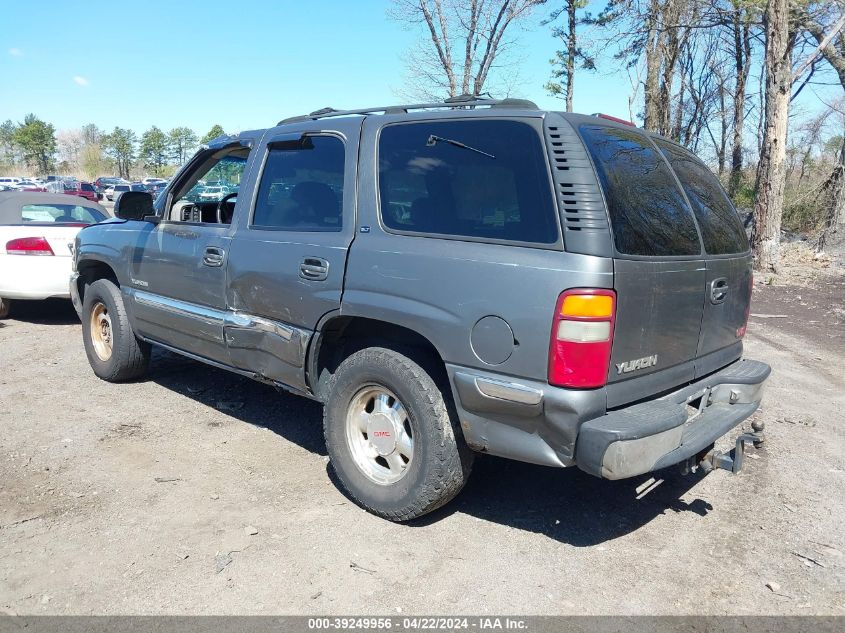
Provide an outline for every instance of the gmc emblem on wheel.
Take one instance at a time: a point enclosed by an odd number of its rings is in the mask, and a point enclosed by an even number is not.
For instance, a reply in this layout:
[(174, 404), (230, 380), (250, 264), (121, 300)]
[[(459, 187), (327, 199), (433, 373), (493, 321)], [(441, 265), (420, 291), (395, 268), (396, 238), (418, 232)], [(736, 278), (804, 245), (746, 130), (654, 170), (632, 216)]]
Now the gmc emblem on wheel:
[(388, 437), (390, 436), (390, 432), (388, 431), (375, 431), (373, 434), (374, 437)]
[(616, 364), (618, 374), (622, 374), (654, 366), (657, 362), (658, 357), (657, 354), (638, 359)]

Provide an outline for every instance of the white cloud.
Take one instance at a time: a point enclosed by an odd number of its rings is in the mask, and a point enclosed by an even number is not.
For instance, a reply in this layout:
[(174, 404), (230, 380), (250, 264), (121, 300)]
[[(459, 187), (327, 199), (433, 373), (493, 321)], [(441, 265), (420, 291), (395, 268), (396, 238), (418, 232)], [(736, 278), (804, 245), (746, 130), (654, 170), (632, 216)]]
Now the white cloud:
[(10, 48), (8, 51), (9, 55), (13, 56), (14, 57), (19, 57), (23, 56), (23, 52), (21, 49), (17, 48)]
[(87, 87), (89, 84), (89, 80), (86, 78), (82, 76), (75, 76), (74, 75), (73, 80), (76, 84), (80, 86)]

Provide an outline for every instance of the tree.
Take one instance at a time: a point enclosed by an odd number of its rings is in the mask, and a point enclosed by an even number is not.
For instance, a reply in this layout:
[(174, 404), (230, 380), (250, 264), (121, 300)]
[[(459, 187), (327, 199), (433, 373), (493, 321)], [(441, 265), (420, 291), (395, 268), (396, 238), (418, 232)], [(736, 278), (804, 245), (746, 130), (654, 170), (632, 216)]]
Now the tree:
[(756, 267), (760, 270), (775, 271), (779, 262), (779, 247), (785, 188), (785, 164), (787, 131), (792, 74), (791, 57), (795, 34), (790, 29), (788, 0), (768, 0), (763, 17), (765, 32), (765, 63), (766, 79), (765, 102), (765, 121), (761, 156), (758, 165), (756, 181), (756, 196), (751, 240)]
[(223, 129), (219, 124), (215, 124), (209, 131), (208, 133), (204, 135), (200, 141), (201, 144), (206, 144), (217, 137), (225, 135), (225, 131)]
[(73, 171), (78, 167), (81, 152), (85, 144), (84, 136), (82, 130), (74, 129), (59, 131), (56, 136), (57, 142), (57, 147), (60, 161), (66, 165), (66, 169)]
[(135, 133), (132, 130), (115, 127), (113, 132), (103, 137), (103, 148), (106, 154), (114, 160), (119, 175), (124, 178), (129, 179), (130, 175), (130, 168), (135, 158), (135, 148), (137, 140)]
[(91, 123), (82, 127), (82, 133), (85, 145), (98, 145), (102, 142), (103, 133), (96, 124)]
[(196, 146), (198, 139), (195, 133), (189, 127), (178, 127), (171, 130), (168, 135), (173, 159), (180, 165), (185, 163)]
[(37, 173), (45, 176), (50, 170), (57, 147), (54, 126), (39, 119), (33, 114), (27, 114), (23, 123), (16, 128), (13, 135), (13, 142), (20, 150), (27, 165), (36, 169)]
[(17, 161), (17, 149), (15, 143), (14, 137), (17, 126), (12, 120), (8, 120), (0, 125), (0, 160), (12, 167)]
[(502, 56), (512, 42), (505, 37), (511, 26), (524, 19), (541, 0), (393, 0), (392, 17), (414, 28), (423, 27), (425, 40), (409, 55), (408, 64), (411, 74), (412, 91), (429, 97), (438, 98), (445, 92), (451, 97), (465, 94), (480, 95), (488, 88), (491, 70), (501, 66)]
[(143, 134), (140, 142), (139, 157), (147, 168), (151, 169), (154, 175), (158, 176), (162, 175), (163, 168), (166, 164), (171, 152), (168, 136), (157, 127), (153, 126)]
[(745, 123), (746, 107), (746, 84), (751, 68), (751, 19), (749, 9), (743, 5), (742, 0), (731, 0), (730, 27), (732, 32), (734, 69), (735, 75), (733, 97), (733, 134), (731, 152), (731, 166), (728, 191), (731, 197), (735, 197), (739, 191), (742, 178), (743, 160), (743, 135)]
[[(807, 10), (803, 11), (800, 18), (802, 24), (818, 44), (820, 53), (835, 72), (841, 86), (845, 91), (845, 35), (842, 22), (845, 18), (845, 14), (841, 15), (836, 23), (829, 27), (824, 26), (823, 21), (830, 21), (831, 7), (826, 7), (816, 15)], [(824, 185), (828, 212), (823, 224), (823, 229), (818, 242), (819, 250), (823, 249), (834, 233), (840, 230), (845, 222), (845, 143), (840, 141), (838, 145), (837, 160), (830, 175)]]
[(577, 28), (581, 22), (578, 18), (577, 11), (586, 7), (588, 0), (564, 0), (563, 4), (552, 12), (550, 16), (543, 24), (555, 23), (562, 15), (566, 15), (565, 26), (553, 26), (552, 32), (553, 36), (562, 40), (566, 46), (565, 50), (559, 50), (550, 62), (553, 66), (552, 79), (544, 86), (550, 95), (561, 97), (565, 99), (567, 113), (573, 111), (575, 63), (581, 62), (582, 68), (589, 70), (595, 70), (595, 63), (594, 58), (578, 45), (578, 39)]
[(101, 174), (106, 170), (106, 160), (103, 154), (102, 147), (98, 144), (87, 144), (82, 147), (79, 159), (79, 167), (86, 177), (90, 180), (92, 180)]

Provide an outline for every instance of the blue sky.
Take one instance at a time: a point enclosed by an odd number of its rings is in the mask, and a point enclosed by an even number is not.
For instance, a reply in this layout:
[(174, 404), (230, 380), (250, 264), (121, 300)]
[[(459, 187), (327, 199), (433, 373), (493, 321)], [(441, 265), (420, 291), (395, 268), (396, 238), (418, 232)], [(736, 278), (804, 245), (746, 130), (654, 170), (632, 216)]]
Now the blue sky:
[[(325, 0), (313, 4), (294, 0), (161, 1), (41, 0), (35, 17), (32, 6), (22, 2), (5, 2), (0, 40), (0, 120), (21, 120), (29, 111), (65, 130), (92, 122), (109, 131), (117, 124), (141, 132), (153, 125), (166, 129), (185, 124), (203, 135), (216, 122), (229, 131), (270, 126), (281, 118), (325, 107), (349, 108), (401, 102), (406, 72), (403, 55), (420, 37), (387, 17), (388, 0)], [(519, 33), (519, 94), (546, 108), (563, 109), (562, 101), (546, 95), (542, 87), (549, 77), (549, 61), (559, 44), (539, 22), (549, 9), (542, 8)], [(575, 111), (590, 113), (599, 111), (628, 118), (628, 77), (618, 74), (581, 74), (577, 76)], [(812, 108), (813, 94), (801, 98)]]

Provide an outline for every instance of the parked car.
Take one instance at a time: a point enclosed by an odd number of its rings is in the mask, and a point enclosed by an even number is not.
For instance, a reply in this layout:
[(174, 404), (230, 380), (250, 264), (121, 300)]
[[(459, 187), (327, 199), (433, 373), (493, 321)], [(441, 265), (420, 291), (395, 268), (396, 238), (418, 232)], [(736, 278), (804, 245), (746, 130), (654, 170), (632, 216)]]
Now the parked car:
[(16, 177), (0, 177), (0, 185), (6, 186), (10, 188), (16, 188), (23, 179)]
[(143, 179), (142, 178), (141, 183), (147, 186), (165, 183), (168, 182), (164, 179), (155, 177), (147, 177)]
[(109, 177), (101, 176), (94, 181), (94, 185), (96, 189), (99, 193), (105, 193), (105, 190), (109, 187), (118, 184), (127, 184), (129, 183), (121, 178), (115, 177)]
[(17, 185), (16, 189), (20, 191), (35, 192), (46, 192), (47, 190), (43, 184), (39, 182), (30, 180), (23, 180)]
[(95, 202), (99, 201), (102, 197), (97, 193), (93, 184), (88, 182), (74, 181), (65, 181), (63, 184), (65, 194), (79, 196)]
[(161, 181), (163, 182), (159, 182), (146, 185), (147, 191), (155, 198), (166, 188), (168, 183), (165, 181)]
[(130, 184), (116, 184), (109, 187), (103, 192), (108, 201), (113, 201), (116, 196), (123, 192), (130, 190)]
[[(762, 426), (740, 436), (734, 453), (716, 451), (713, 444), (757, 410), (769, 366), (742, 356), (752, 288), (751, 252), (735, 209), (713, 173), (688, 150), (655, 134), (600, 117), (543, 111), (523, 100), (460, 99), (429, 106), (405, 106), (342, 112), (326, 110), (282, 121), (276, 127), (218, 139), (193, 157), (171, 182), (172, 197), (125, 192), (114, 207), (120, 221), (89, 227), (78, 234), (71, 294), (83, 324), (83, 343), (94, 374), (107, 381), (133, 380), (146, 372), (152, 344), (324, 402), (324, 431), (332, 468), (349, 496), (369, 511), (392, 520), (409, 520), (447, 503), (465, 485), (476, 451), (549, 466), (575, 466), (598, 477), (618, 480), (670, 466), (739, 469), (745, 444), (762, 441)], [(237, 175), (250, 196), (195, 202), (185, 195), (212, 170)]]
[(75, 236), (82, 227), (102, 221), (108, 217), (106, 210), (98, 204), (81, 198), (76, 199), (60, 194), (9, 191), (0, 193), (0, 318), (7, 317), (11, 300), (24, 299), (34, 300), (55, 297), (70, 297), (66, 282), (71, 273), (71, 249)]
[(222, 198), (230, 193), (229, 187), (219, 186), (206, 186), (198, 195), (199, 201), (203, 202), (210, 201), (217, 201), (222, 199)]

